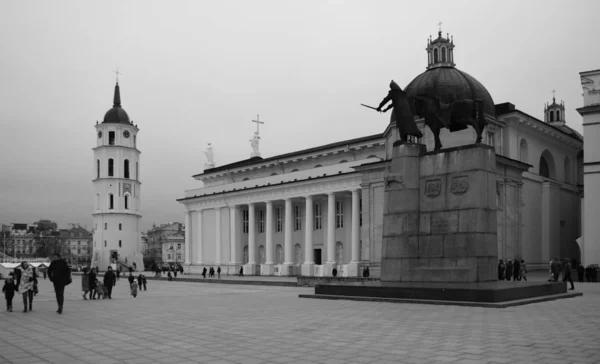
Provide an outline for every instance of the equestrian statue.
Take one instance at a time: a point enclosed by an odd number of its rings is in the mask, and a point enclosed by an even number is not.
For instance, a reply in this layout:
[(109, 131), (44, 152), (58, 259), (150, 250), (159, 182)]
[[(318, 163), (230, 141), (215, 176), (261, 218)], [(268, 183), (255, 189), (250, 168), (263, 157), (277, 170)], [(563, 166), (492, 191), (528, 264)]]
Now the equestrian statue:
[[(399, 132), (401, 142), (409, 142), (408, 136), (422, 138), (422, 134), (415, 123), (415, 116), (422, 118), (433, 133), (435, 141), (434, 150), (439, 151), (442, 147), (439, 135), (442, 128), (446, 128), (451, 132), (465, 130), (469, 125), (473, 127), (477, 135), (476, 143), (481, 143), (483, 130), (487, 124), (484, 113), (482, 99), (465, 99), (446, 104), (442, 103), (438, 97), (434, 99), (427, 96), (418, 95), (413, 97), (408, 95), (392, 80), (390, 84), (390, 91), (377, 108), (369, 107), (384, 113), (393, 107), (392, 117)], [(382, 111), (382, 108), (391, 100), (392, 104)]]

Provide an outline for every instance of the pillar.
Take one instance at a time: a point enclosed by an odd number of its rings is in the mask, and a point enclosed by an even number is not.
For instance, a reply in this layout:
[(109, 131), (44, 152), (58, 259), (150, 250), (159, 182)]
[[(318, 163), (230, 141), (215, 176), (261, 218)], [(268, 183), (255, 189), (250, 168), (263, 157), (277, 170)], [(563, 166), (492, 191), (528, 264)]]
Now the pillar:
[(185, 246), (185, 262), (184, 264), (189, 266), (190, 264), (190, 256), (191, 234), (191, 211), (190, 213), (189, 211), (185, 213), (185, 243), (184, 248)]
[(237, 237), (237, 205), (229, 206), (230, 220), (230, 266), (228, 270), (228, 274), (236, 274), (238, 270), (238, 265), (241, 263), (238, 261), (237, 250), (237, 243), (236, 245)]
[(282, 275), (290, 275), (291, 266), (293, 265), (293, 258), (292, 235), (293, 220), (292, 209), (292, 201), (290, 197), (285, 200), (285, 213), (284, 236), (284, 266), (283, 270)]
[(335, 208), (335, 193), (328, 193), (327, 214), (327, 255), (326, 262), (324, 265), (323, 276), (332, 276), (332, 271), (335, 266), (335, 236), (336, 224), (335, 217), (336, 219)]
[(250, 203), (248, 206), (248, 223), (249, 227), (248, 232), (248, 262), (244, 269), (244, 274), (249, 275), (254, 275), (256, 267), (256, 241), (255, 243), (256, 233), (255, 208), (254, 203)]
[(200, 265), (204, 264), (203, 259), (203, 247), (202, 226), (203, 222), (202, 215), (202, 210), (201, 210), (197, 212), (196, 221), (196, 226), (195, 230), (196, 234), (196, 250), (195, 248), (196, 255), (195, 264)]
[(222, 208), (219, 207), (215, 208), (215, 221), (216, 219), (215, 228), (215, 238), (216, 252), (215, 265), (219, 266), (221, 263), (221, 209)]
[(266, 257), (265, 264), (261, 264), (261, 275), (273, 275), (273, 263), (274, 265), (273, 256), (274, 249), (273, 244), (273, 231), (274, 233), (273, 224), (273, 201), (266, 201), (266, 227), (265, 225), (266, 233)]
[(305, 261), (301, 267), (301, 274), (304, 276), (313, 276), (314, 272), (313, 239), (312, 241), (313, 235), (314, 223), (313, 208), (313, 201), (312, 196), (306, 196), (305, 200)]
[(351, 216), (352, 220), (351, 225), (351, 261), (348, 265), (347, 270), (347, 276), (352, 277), (356, 277), (361, 276), (359, 269), (360, 263), (360, 195), (362, 191), (360, 189), (352, 190), (352, 212)]

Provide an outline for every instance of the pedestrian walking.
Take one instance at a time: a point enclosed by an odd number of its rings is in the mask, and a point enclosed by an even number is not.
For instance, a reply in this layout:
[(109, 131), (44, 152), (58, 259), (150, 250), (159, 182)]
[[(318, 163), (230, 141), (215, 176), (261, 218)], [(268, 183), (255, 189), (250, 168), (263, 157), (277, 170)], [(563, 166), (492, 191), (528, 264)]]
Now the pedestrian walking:
[(85, 300), (87, 300), (87, 295), (90, 289), (89, 286), (89, 269), (86, 267), (84, 267), (81, 280), (82, 284), (83, 298)]
[(552, 276), (552, 281), (556, 283), (559, 279), (560, 274), (561, 270), (561, 263), (557, 256), (551, 262), (550, 264), (550, 268)]
[[(109, 299), (112, 299), (112, 289), (116, 284), (116, 277), (111, 266), (108, 266), (107, 271), (105, 274), (103, 279), (104, 287), (106, 290), (107, 295)], [(117, 273), (118, 275), (118, 271), (117, 269)]]
[(96, 292), (96, 283), (97, 279), (96, 270), (97, 269), (93, 268), (90, 271), (88, 278), (89, 284), (90, 295), (90, 299), (95, 300)]
[(22, 293), (24, 306), (24, 312), (32, 311), (32, 304), (34, 293), (34, 285), (37, 279), (33, 270), (33, 267), (29, 265), (26, 261), (23, 261), (19, 267), (15, 268), (18, 291)]
[(45, 281), (47, 278), (47, 270), (43, 270), (43, 277)]
[(239, 275), (241, 277), (243, 277), (244, 276), (243, 267), (244, 266), (240, 266)]
[(49, 267), (48, 270), (49, 279), (53, 284), (58, 307), (57, 313), (61, 315), (63, 311), (64, 295), (64, 290), (66, 286), (72, 283), (71, 270), (66, 262), (62, 258), (60, 253), (55, 253), (54, 258)]
[(202, 275), (204, 279), (205, 277), (206, 279), (207, 269), (205, 266), (202, 271)]
[(501, 281), (505, 279), (505, 265), (503, 260), (501, 259), (500, 258), (498, 265), (497, 271), (498, 275), (498, 280)]
[(569, 282), (571, 286), (570, 290), (574, 290), (574, 284), (571, 276), (572, 270), (571, 263), (567, 258), (563, 263), (563, 272), (562, 270), (563, 276), (563, 282)]
[(221, 275), (221, 270), (220, 265), (217, 269), (217, 277), (220, 279), (221, 278), (220, 273)]
[(507, 282), (508, 281), (510, 281), (513, 275), (513, 263), (511, 259), (509, 259), (506, 265), (506, 271), (505, 273)]
[(517, 258), (515, 258), (513, 266), (513, 277), (514, 281), (520, 281), (520, 260)]
[(138, 288), (141, 292), (142, 286), (142, 274), (138, 274), (140, 275), (137, 278)]
[(522, 279), (525, 281), (527, 281), (527, 267), (525, 262), (524, 259), (521, 259), (520, 266), (520, 279)]
[(16, 290), (17, 292), (17, 287), (15, 283), (13, 278), (9, 276), (5, 281), (5, 283), (2, 289), (3, 294), (4, 293), (7, 305), (7, 310), (8, 312), (12, 312), (12, 302), (15, 292)]
[(145, 275), (142, 275), (142, 281), (143, 289), (144, 291), (148, 290), (146, 288), (147, 284), (147, 280)]

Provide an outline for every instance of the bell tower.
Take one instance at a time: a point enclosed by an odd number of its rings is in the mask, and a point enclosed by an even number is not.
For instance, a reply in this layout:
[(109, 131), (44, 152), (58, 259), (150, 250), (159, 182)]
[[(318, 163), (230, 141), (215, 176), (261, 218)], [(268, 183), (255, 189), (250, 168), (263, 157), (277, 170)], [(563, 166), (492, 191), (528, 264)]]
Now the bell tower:
[(546, 103), (544, 110), (544, 121), (554, 126), (564, 126), (566, 122), (565, 119), (565, 110), (564, 101), (557, 103), (554, 95), (555, 91), (553, 89), (553, 100), (552, 104)]
[(141, 189), (139, 160), (141, 152), (137, 148), (137, 136), (139, 129), (133, 123), (121, 105), (120, 88), (117, 80), (114, 91), (113, 107), (106, 112), (103, 122), (95, 124), (97, 145), (93, 150), (93, 170), (94, 202), (93, 222), (94, 220), (92, 267), (104, 271), (111, 265), (121, 266), (124, 272), (130, 267), (136, 270), (144, 270), (141, 248), (140, 223), (140, 203)]

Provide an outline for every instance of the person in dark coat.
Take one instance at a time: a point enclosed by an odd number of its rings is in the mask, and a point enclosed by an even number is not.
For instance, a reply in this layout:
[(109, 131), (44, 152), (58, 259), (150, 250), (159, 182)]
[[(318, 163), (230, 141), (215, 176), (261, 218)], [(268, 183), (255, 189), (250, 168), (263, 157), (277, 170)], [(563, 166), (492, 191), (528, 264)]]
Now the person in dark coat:
[(5, 283), (1, 291), (5, 294), (5, 298), (7, 303), (7, 310), (8, 312), (12, 312), (12, 301), (17, 290), (17, 287), (12, 277), (8, 277), (5, 281)]
[(205, 266), (202, 271), (202, 275), (204, 279), (205, 277), (206, 279), (207, 269)]
[(582, 264), (578, 264), (577, 268), (578, 280), (580, 283), (584, 282), (584, 268)]
[(145, 275), (142, 275), (142, 280), (143, 290), (146, 291), (147, 289), (146, 290), (147, 284), (147, 280)]
[(57, 313), (62, 314), (63, 310), (64, 296), (64, 292), (65, 286), (69, 285), (72, 281), (71, 274), (71, 270), (66, 262), (62, 258), (60, 253), (55, 253), (55, 260), (53, 260), (48, 269), (48, 275), (51, 282), (53, 283), (58, 307)]
[(514, 281), (519, 281), (521, 280), (520, 275), (520, 262), (518, 258), (515, 258), (513, 266), (513, 277)]
[(239, 276), (242, 277), (244, 276), (243, 267), (244, 266), (241, 266), (239, 272)]
[(498, 265), (497, 272), (498, 270), (498, 280), (500, 281), (505, 279), (505, 265), (503, 260), (501, 259), (500, 258)]
[(574, 284), (571, 276), (572, 272), (571, 262), (568, 259), (563, 262), (562, 272), (563, 274), (563, 282), (569, 282), (571, 286), (570, 290), (574, 290)]
[(505, 274), (507, 282), (508, 281), (510, 281), (513, 275), (513, 263), (511, 259), (509, 259), (507, 264), (506, 265), (506, 270)]
[(104, 276), (103, 280), (104, 286), (107, 292), (108, 299), (112, 299), (112, 289), (116, 284), (116, 277), (114, 272), (111, 266), (107, 267), (107, 271)]
[(95, 268), (92, 268), (88, 276), (89, 286), (88, 286), (90, 290), (90, 299), (95, 300), (96, 290), (96, 283), (97, 277)]
[(391, 106), (387, 108), (384, 112), (393, 107), (393, 116), (395, 120), (397, 128), (400, 134), (401, 141), (406, 142), (408, 136), (413, 136), (420, 139), (423, 136), (416, 123), (414, 117), (407, 99), (406, 93), (399, 87), (397, 83), (392, 80), (390, 84), (390, 89), (387, 96), (383, 99), (377, 109), (377, 111), (382, 111), (381, 109), (390, 101), (392, 101)]
[(550, 266), (553, 278), (553, 281), (556, 282), (560, 279), (559, 278), (561, 270), (561, 263), (557, 256), (551, 262)]
[[(116, 280), (119, 280), (120, 278), (120, 269), (117, 269), (116, 272)], [(111, 269), (112, 271), (112, 266)]]
[(370, 276), (370, 270), (368, 266), (367, 266), (365, 270), (366, 276), (366, 278), (369, 278)]
[(142, 282), (143, 278), (142, 274), (139, 274), (138, 278), (137, 276), (138, 290), (140, 290), (141, 292), (142, 288)]
[(221, 276), (220, 278), (221, 270), (220, 265), (217, 269), (217, 276), (220, 280)]

